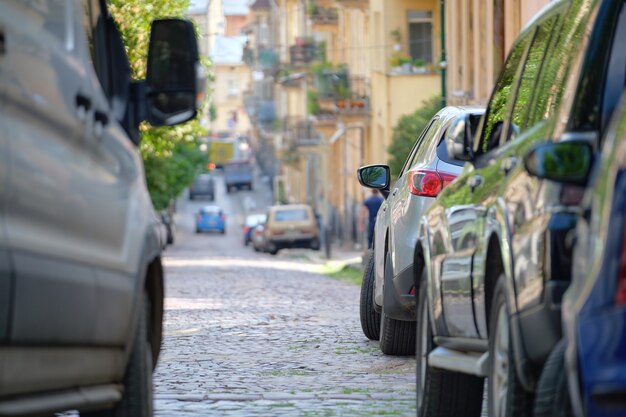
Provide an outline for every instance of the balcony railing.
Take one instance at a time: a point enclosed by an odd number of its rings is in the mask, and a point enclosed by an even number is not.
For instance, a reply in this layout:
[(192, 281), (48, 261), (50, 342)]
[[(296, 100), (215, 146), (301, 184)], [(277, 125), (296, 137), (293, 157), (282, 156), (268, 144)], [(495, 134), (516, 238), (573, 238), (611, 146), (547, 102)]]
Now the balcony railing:
[(364, 77), (356, 76), (349, 78), (349, 92), (345, 97), (336, 99), (336, 103), (339, 114), (352, 114), (369, 113), (370, 109), (370, 81)]
[(369, 79), (357, 76), (349, 77), (347, 69), (341, 69), (337, 70), (324, 70), (315, 74), (314, 79), (314, 85), (316, 89), (313, 94), (317, 103), (310, 105), (315, 110), (313, 114), (320, 115), (345, 114), (368, 113), (370, 109), (370, 84)]
[(323, 7), (315, 5), (311, 5), (309, 12), (309, 16), (311, 20), (314, 25), (321, 25), (338, 24), (338, 12), (337, 8), (331, 7)]
[(276, 118), (276, 110), (274, 101), (262, 98), (249, 92), (244, 95), (244, 106), (249, 117), (254, 123), (268, 127), (273, 124)]
[(283, 119), (283, 136), (289, 146), (314, 146), (320, 143), (321, 136), (315, 129), (314, 125), (310, 121), (303, 118), (295, 117), (287, 117)]
[(249, 67), (256, 68), (263, 70), (273, 70), (279, 65), (279, 53), (273, 48), (260, 48), (257, 50), (245, 45), (243, 52), (243, 60)]
[(290, 47), (290, 64), (295, 67), (305, 66), (316, 60), (323, 60), (323, 48), (312, 40), (304, 38), (296, 39), (296, 44), (291, 46)]

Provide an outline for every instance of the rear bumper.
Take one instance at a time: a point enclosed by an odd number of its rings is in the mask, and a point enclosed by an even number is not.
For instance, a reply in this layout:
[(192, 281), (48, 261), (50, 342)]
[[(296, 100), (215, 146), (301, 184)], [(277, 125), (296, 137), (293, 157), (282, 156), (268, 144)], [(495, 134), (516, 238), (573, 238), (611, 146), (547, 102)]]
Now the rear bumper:
[(221, 231), (225, 230), (225, 224), (223, 223), (212, 224), (212, 225), (204, 223), (197, 223), (196, 225), (196, 229), (203, 231), (210, 231), (214, 230)]
[(267, 244), (275, 246), (277, 249), (290, 248), (310, 248), (314, 243), (319, 242), (319, 238), (316, 236), (300, 236), (296, 237), (274, 237), (267, 240)]
[(384, 298), (385, 314), (391, 318), (396, 320), (409, 321), (416, 321), (416, 296), (409, 293), (414, 285), (414, 278), (413, 265), (411, 265), (392, 278), (390, 283), (385, 282), (384, 291)]

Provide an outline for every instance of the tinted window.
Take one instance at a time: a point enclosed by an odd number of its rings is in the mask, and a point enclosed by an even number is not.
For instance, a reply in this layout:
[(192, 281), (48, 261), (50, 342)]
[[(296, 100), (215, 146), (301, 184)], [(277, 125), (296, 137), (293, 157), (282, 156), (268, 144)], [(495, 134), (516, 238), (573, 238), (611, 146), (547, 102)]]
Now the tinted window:
[(205, 207), (200, 211), (204, 214), (221, 214), (221, 209), (218, 207), (212, 206), (209, 206)]
[(445, 133), (441, 139), (437, 147), (436, 153), (438, 158), (444, 162), (458, 166), (463, 166), (465, 161), (458, 160), (450, 158), (447, 149), (446, 144), (444, 139), (445, 137)]
[(528, 116), (533, 110), (531, 103), (534, 95), (539, 93), (535, 87), (548, 49), (549, 42), (552, 37), (558, 16), (554, 16), (542, 24), (537, 30), (526, 59), (523, 69), (519, 86), (517, 92), (517, 96), (509, 128), (509, 136), (514, 136), (523, 132), (532, 124), (527, 122)]
[(567, 86), (567, 78), (570, 72), (573, 62), (579, 55), (582, 48), (583, 32), (588, 16), (586, 14), (583, 19), (578, 18), (579, 10), (574, 4), (568, 12), (555, 26), (555, 33), (548, 53), (545, 58), (540, 78), (535, 87), (535, 96), (526, 123), (528, 129), (541, 121), (552, 117), (560, 104)]
[(438, 118), (433, 118), (428, 124), (426, 128), (422, 132), (417, 140), (399, 175), (401, 176), (408, 170), (413, 166), (415, 160), (420, 146), (423, 142), (424, 137), (430, 132), (433, 125)]
[(287, 221), (304, 221), (308, 220), (308, 211), (304, 209), (294, 209), (292, 210), (284, 210), (276, 211), (274, 215), (274, 220), (278, 222)]
[(477, 153), (484, 153), (496, 148), (499, 144), (503, 126), (507, 112), (514, 97), (517, 84), (517, 74), (531, 37), (532, 33), (527, 33), (515, 46), (508, 58), (499, 80), (494, 89), (485, 118), (485, 123), (477, 150)]

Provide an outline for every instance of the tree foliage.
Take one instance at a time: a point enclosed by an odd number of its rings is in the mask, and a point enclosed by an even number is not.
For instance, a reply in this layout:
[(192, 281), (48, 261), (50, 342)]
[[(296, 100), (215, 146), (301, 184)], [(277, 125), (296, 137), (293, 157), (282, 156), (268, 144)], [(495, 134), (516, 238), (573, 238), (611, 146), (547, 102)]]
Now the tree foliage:
[[(143, 158), (147, 185), (155, 208), (160, 209), (166, 207), (169, 201), (177, 197), (193, 180), (195, 176), (203, 167), (207, 159), (207, 155), (199, 151), (199, 137), (207, 133), (196, 119), (178, 126), (154, 128), (147, 124), (141, 125), (141, 138), (140, 151)], [(109, 9), (117, 24), (123, 38), (130, 64), (133, 78), (138, 79), (145, 78), (148, 48), (151, 23), (154, 19), (170, 17), (182, 17), (189, 4), (189, 0), (137, 0), (130, 2), (126, 0), (110, 0)], [(204, 64), (208, 66), (208, 59)]]
[(397, 176), (409, 155), (412, 148), (421, 133), (426, 127), (431, 119), (441, 108), (441, 97), (437, 96), (423, 102), (423, 106), (411, 114), (402, 116), (394, 128), (392, 142), (387, 149), (390, 156), (389, 164), (391, 171), (393, 177)]

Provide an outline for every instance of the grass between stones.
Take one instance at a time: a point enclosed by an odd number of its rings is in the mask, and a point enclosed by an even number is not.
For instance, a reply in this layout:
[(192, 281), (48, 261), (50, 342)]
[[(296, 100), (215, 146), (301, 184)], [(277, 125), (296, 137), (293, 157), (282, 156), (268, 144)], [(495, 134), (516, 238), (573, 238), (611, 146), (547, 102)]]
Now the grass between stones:
[(330, 277), (349, 284), (354, 285), (361, 285), (362, 278), (363, 276), (363, 272), (353, 267), (345, 265), (332, 265), (326, 264), (322, 269), (321, 273)]

